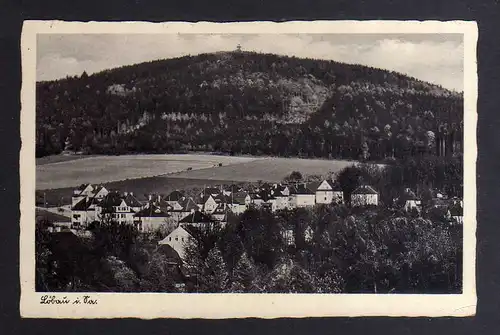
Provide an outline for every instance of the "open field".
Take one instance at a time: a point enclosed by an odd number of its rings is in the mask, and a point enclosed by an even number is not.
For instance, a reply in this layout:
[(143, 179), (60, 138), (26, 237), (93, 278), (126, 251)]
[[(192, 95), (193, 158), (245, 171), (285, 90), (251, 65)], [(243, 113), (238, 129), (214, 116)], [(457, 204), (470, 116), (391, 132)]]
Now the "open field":
[(89, 157), (43, 164), (36, 167), (36, 189), (39, 190), (72, 187), (85, 183), (101, 183), (162, 175), (185, 171), (189, 168), (193, 170), (210, 168), (221, 163), (223, 165), (238, 164), (252, 161), (257, 158), (208, 155), (187, 154), (185, 155), (134, 155)]
[(170, 175), (171, 178), (189, 178), (211, 180), (241, 181), (254, 182), (258, 181), (279, 182), (293, 171), (299, 171), (303, 175), (326, 175), (332, 172), (337, 172), (348, 166), (356, 164), (356, 161), (327, 160), (315, 159), (283, 158), (267, 157), (267, 158), (257, 159), (239, 164), (213, 168), (209, 168), (182, 172)]

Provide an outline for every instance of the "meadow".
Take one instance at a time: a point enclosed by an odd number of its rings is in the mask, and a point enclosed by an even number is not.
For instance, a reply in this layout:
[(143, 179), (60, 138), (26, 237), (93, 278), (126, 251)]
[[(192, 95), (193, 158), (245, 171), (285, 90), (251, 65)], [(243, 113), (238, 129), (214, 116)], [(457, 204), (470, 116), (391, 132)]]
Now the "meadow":
[(267, 158), (257, 159), (239, 164), (225, 166), (214, 168), (201, 169), (194, 171), (188, 171), (172, 174), (170, 178), (188, 178), (210, 180), (242, 181), (249, 182), (265, 181), (266, 182), (280, 182), (293, 171), (298, 171), (303, 175), (316, 175), (325, 176), (329, 174), (338, 172), (344, 168), (357, 163), (354, 161), (334, 160), (312, 159), (286, 158), (268, 157)]
[(220, 164), (224, 165), (244, 163), (256, 159), (249, 157), (239, 157), (208, 155), (190, 154), (186, 155), (134, 155), (112, 156), (98, 156), (69, 160), (58, 161), (51, 163), (37, 164), (36, 171), (36, 190), (42, 190), (64, 188), (77, 186), (84, 183), (105, 183), (130, 179), (166, 175), (183, 171), (210, 168)]

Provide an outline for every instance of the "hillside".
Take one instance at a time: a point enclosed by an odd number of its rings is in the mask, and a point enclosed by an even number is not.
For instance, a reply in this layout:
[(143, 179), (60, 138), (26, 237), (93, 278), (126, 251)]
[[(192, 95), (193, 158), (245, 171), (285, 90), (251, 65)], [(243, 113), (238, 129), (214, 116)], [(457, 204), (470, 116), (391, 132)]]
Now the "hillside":
[(64, 150), (81, 151), (89, 154), (166, 153), (189, 151), (212, 151), (241, 154), (362, 159), (402, 158), (413, 155), (460, 152), (463, 120), (463, 98), (461, 94), (393, 72), (356, 65), (350, 65), (331, 61), (317, 60), (236, 51), (197, 55), (144, 63), (105, 71), (89, 76), (85, 72), (80, 76), (54, 81), (37, 83), (37, 156), (56, 154)]

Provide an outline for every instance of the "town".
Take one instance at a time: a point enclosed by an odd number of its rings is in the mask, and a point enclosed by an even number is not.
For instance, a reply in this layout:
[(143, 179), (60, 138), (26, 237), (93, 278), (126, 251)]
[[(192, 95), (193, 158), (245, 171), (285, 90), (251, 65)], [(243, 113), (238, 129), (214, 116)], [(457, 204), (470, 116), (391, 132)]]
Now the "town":
[[(70, 231), (82, 236), (97, 222), (114, 222), (133, 226), (141, 233), (167, 232), (166, 236), (158, 241), (158, 245), (168, 245), (175, 251), (181, 260), (184, 258), (186, 241), (193, 237), (189, 227), (199, 227), (217, 224), (223, 227), (227, 221), (228, 215), (240, 215), (250, 208), (260, 208), (273, 212), (325, 205), (334, 206), (342, 206), (348, 203), (352, 207), (376, 207), (380, 205), (379, 192), (371, 185), (359, 185), (350, 195), (350, 199), (344, 199), (344, 192), (337, 181), (329, 179), (319, 181), (283, 183), (263, 183), (245, 188), (234, 184), (228, 186), (206, 187), (192, 197), (182, 190), (176, 190), (166, 195), (150, 194), (146, 201), (139, 201), (132, 192), (120, 192), (108, 189), (101, 185), (83, 184), (74, 190), (72, 195), (70, 221), (66, 222), (54, 222), (50, 228), (53, 233)], [(456, 197), (449, 198), (437, 191), (425, 207), (412, 189), (406, 188), (401, 197), (394, 200), (392, 205), (407, 213), (412, 212), (419, 216), (437, 212), (443, 219), (451, 225), (463, 223), (463, 200)], [(293, 244), (293, 231), (283, 231), (282, 233), (288, 244)]]

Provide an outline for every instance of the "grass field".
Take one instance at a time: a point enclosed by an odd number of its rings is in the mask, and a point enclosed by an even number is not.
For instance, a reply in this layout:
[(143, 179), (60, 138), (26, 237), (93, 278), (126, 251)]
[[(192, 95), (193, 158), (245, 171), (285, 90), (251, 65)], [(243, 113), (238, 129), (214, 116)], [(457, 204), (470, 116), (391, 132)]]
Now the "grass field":
[(254, 160), (235, 165), (231, 165), (213, 168), (202, 169), (172, 174), (170, 178), (189, 178), (209, 180), (244, 181), (255, 182), (260, 180), (270, 182), (279, 182), (293, 171), (299, 171), (303, 175), (326, 175), (332, 172), (337, 172), (348, 166), (355, 164), (357, 162), (349, 161), (289, 158), (275, 158), (273, 157)]
[(78, 159), (57, 161), (47, 162), (36, 166), (36, 189), (40, 190), (73, 187), (85, 183), (101, 183), (169, 174), (184, 171), (188, 169), (196, 170), (209, 168), (219, 164), (226, 165), (243, 163), (255, 160), (255, 158), (208, 155), (190, 154), (186, 155), (139, 155), (107, 156), (87, 157)]

